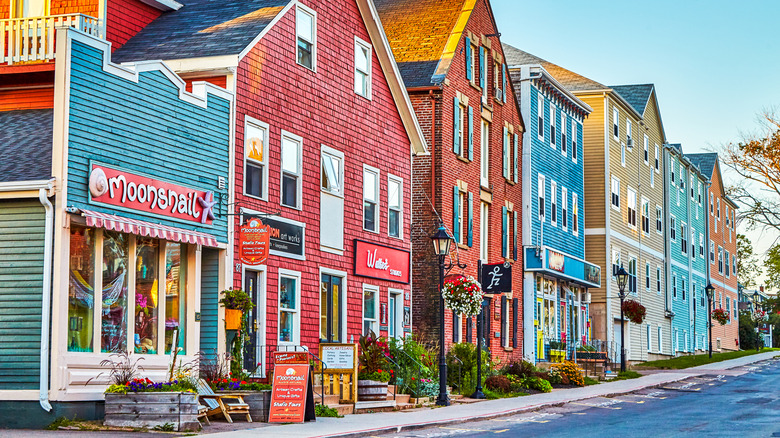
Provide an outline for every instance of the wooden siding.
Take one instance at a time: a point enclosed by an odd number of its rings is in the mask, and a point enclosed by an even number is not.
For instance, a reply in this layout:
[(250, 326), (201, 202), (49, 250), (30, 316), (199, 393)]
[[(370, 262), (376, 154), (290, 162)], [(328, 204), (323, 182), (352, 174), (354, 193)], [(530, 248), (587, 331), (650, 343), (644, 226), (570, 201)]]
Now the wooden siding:
[(218, 318), (219, 282), (219, 258), (220, 254), (218, 250), (204, 248), (202, 252), (201, 271), (201, 305), (200, 309), (201, 313), (200, 330), (200, 349), (207, 354), (210, 354), (218, 348), (217, 344), (219, 323)]
[(193, 82), (205, 81), (212, 84), (222, 88), (227, 88), (227, 76), (222, 75), (222, 76), (199, 77), (197, 78), (185, 78), (186, 86), (186, 90), (190, 92), (192, 91), (192, 86)]
[[(594, 110), (585, 120), (583, 124), (583, 144), (584, 152), (581, 156), (584, 162), (584, 211), (585, 229), (592, 228), (605, 228), (605, 173), (604, 128), (604, 98), (601, 94), (594, 96), (577, 96)], [(590, 253), (586, 245), (586, 254)], [(586, 259), (590, 260), (590, 256), (586, 255)]]
[(12, 390), (37, 389), (39, 384), (39, 373), (43, 271), (44, 233), (45, 226), (44, 209), (38, 201), (0, 200), (0, 390)]
[[(207, 109), (179, 99), (179, 89), (160, 71), (141, 72), (138, 83), (131, 82), (102, 70), (102, 51), (74, 39), (72, 46), (72, 63), (71, 70), (68, 173), (68, 201), (71, 206), (114, 214), (116, 210), (89, 203), (88, 186), (90, 160), (94, 159), (152, 177), (203, 190), (212, 190), (217, 200), (226, 189), (219, 190), (218, 177), (228, 178), (229, 121), (230, 101), (209, 94)], [(213, 209), (217, 218), (210, 226), (171, 220), (167, 218), (132, 212), (122, 212), (124, 216), (212, 234), (221, 242), (227, 242), (227, 205), (223, 200)]]
[(48, 87), (46, 88), (23, 89), (7, 90), (0, 89), (0, 111), (28, 110), (29, 109), (48, 109), (53, 108), (54, 87)]

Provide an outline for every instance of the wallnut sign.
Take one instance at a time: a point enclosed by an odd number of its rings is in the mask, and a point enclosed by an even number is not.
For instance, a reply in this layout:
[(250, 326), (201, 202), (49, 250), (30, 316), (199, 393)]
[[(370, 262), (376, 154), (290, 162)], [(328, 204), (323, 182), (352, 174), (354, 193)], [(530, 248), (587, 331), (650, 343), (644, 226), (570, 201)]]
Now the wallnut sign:
[(410, 259), (410, 251), (403, 250), (359, 240), (355, 240), (355, 275), (359, 276), (375, 278), (403, 283), (409, 283)]
[(91, 196), (91, 202), (111, 205), (128, 209), (207, 225), (211, 225), (215, 217), (213, 209), (216, 203), (213, 192), (209, 191), (203, 191), (153, 179), (117, 169), (93, 163), (89, 180), (89, 189)]

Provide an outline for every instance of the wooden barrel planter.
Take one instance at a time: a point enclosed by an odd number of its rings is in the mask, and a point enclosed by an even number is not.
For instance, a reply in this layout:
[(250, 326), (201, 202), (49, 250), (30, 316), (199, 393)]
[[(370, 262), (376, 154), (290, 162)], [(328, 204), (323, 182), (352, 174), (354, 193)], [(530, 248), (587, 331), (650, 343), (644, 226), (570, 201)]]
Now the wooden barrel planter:
[(262, 391), (216, 391), (217, 395), (226, 393), (233, 394), (238, 394), (242, 395), (244, 402), (249, 405), (250, 414), (253, 421), (268, 422), (269, 407), (270, 409), (271, 391), (269, 390)]
[(105, 394), (105, 419), (103, 423), (107, 426), (143, 428), (150, 428), (172, 424), (175, 431), (196, 431), (201, 428), (197, 418), (198, 410), (197, 394), (193, 393), (165, 392), (148, 392), (146, 393), (130, 393), (126, 394), (112, 393)]
[(388, 383), (384, 382), (369, 380), (358, 380), (358, 386), (357, 390), (358, 394), (358, 401), (386, 401), (388, 392)]

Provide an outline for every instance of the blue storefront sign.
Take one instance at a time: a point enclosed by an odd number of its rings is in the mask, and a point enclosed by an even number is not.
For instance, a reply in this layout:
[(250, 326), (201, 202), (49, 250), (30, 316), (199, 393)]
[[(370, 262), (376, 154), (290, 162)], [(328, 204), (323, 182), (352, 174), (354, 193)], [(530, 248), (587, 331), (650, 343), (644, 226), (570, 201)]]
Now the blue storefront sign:
[(593, 287), (597, 288), (601, 286), (601, 275), (599, 266), (562, 252), (553, 250), (547, 247), (525, 249), (524, 265), (525, 271), (540, 272), (545, 273), (580, 284), (586, 287)]

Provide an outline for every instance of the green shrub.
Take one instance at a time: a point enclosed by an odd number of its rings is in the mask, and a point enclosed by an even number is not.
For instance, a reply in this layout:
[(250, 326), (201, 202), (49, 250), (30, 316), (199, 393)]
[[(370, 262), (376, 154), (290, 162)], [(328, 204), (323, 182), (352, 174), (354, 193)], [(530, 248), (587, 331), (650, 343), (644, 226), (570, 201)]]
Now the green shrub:
[(588, 376), (585, 376), (584, 378), (584, 382), (586, 386), (589, 386), (599, 384), (600, 382)]
[(485, 385), (489, 390), (497, 392), (507, 393), (511, 392), (511, 384), (508, 378), (500, 375), (487, 377), (485, 381)]
[[(454, 388), (460, 383), (459, 393), (467, 395), (473, 393), (477, 385), (477, 349), (473, 344), (467, 343), (459, 343), (451, 346), (447, 354), (448, 374), (448, 384)], [(489, 354), (483, 350), (482, 355), (482, 380), (484, 384), (486, 378), (494, 373), (495, 365), (490, 361)], [(457, 360), (453, 359), (456, 358), (462, 362), (462, 366)]]
[(562, 377), (560, 371), (556, 368), (552, 368), (546, 373), (547, 375), (547, 380), (552, 384), (561, 384), (562, 382)]
[(341, 418), (344, 416), (339, 415), (337, 410), (324, 405), (317, 404), (315, 407), (315, 417), (332, 417)]
[(547, 393), (552, 391), (552, 385), (546, 380), (540, 378), (536, 376), (528, 376), (523, 379), (521, 385), (522, 387)]

